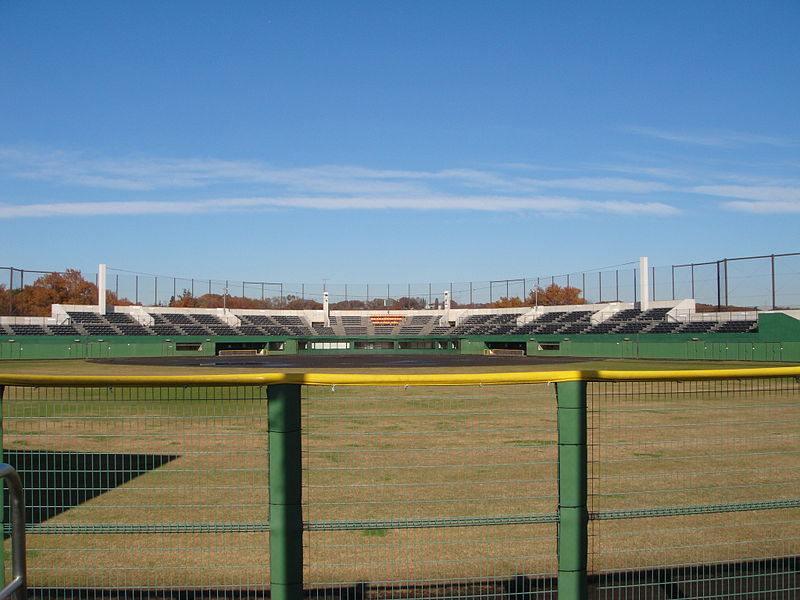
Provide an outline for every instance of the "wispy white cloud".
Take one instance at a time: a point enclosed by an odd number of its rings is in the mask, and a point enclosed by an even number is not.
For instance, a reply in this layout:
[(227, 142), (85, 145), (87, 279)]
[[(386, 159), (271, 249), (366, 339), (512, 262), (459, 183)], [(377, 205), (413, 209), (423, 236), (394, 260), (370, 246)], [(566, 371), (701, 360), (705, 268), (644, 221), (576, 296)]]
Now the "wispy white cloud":
[[(691, 160), (658, 154), (638, 160), (635, 154), (615, 163), (549, 167), (531, 163), (512, 163), (432, 170), (371, 168), (366, 166), (329, 164), (284, 167), (253, 160), (231, 160), (212, 158), (101, 157), (75, 152), (0, 145), (0, 176), (8, 181), (21, 178), (50, 184), (52, 201), (27, 203), (9, 195), (0, 196), (0, 219), (83, 215), (185, 214), (301, 208), (321, 210), (423, 210), (528, 212), (565, 215), (608, 214), (623, 215), (674, 215), (703, 209), (697, 198), (716, 199), (713, 207), (734, 211), (795, 214), (800, 203), (800, 182), (795, 165), (786, 161), (780, 166), (710, 157)], [(730, 132), (699, 134), (675, 133), (654, 128), (630, 128), (638, 134), (684, 143), (728, 147), (753, 144), (791, 145), (787, 139)], [(76, 191), (69, 188), (109, 191), (103, 202), (72, 201)]]
[(430, 210), (503, 211), (528, 211), (556, 214), (600, 213), (630, 215), (673, 215), (679, 212), (676, 208), (666, 204), (654, 202), (643, 203), (610, 201), (590, 201), (557, 197), (543, 197), (527, 198), (498, 196), (456, 197), (439, 196), (426, 198), (376, 197), (253, 197), (190, 201), (145, 201), (44, 203), (21, 205), (0, 204), (0, 218), (7, 219), (30, 217), (42, 217), (174, 214), (197, 214), (285, 208), (299, 208), (329, 210)]
[(668, 189), (666, 185), (657, 181), (630, 178), (590, 177), (548, 179), (511, 175), (500, 167), (493, 169), (446, 169), (435, 171), (377, 169), (348, 165), (324, 165), (308, 167), (279, 168), (252, 161), (234, 161), (214, 159), (153, 159), (132, 157), (128, 159), (98, 159), (62, 152), (39, 152), (0, 147), (0, 169), (10, 176), (51, 182), (62, 185), (133, 191), (206, 187), (218, 184), (237, 185), (262, 184), (299, 192), (322, 194), (430, 194), (432, 186), (449, 186), (507, 192), (541, 189), (568, 189), (585, 191), (643, 193)]
[(690, 189), (694, 193), (713, 196), (730, 200), (722, 203), (722, 208), (733, 211), (742, 212), (768, 214), (793, 214), (800, 213), (800, 181), (791, 185), (739, 185), (733, 184), (696, 186)]
[(649, 127), (628, 127), (626, 131), (641, 135), (678, 143), (723, 148), (734, 148), (755, 145), (783, 146), (792, 145), (791, 140), (782, 137), (727, 131), (695, 132), (678, 132)]
[(656, 181), (625, 178), (599, 177), (588, 178), (577, 178), (555, 179), (550, 180), (534, 179), (522, 179), (522, 181), (534, 187), (557, 188), (583, 191), (633, 193), (637, 194), (671, 190), (672, 187), (664, 183)]
[(724, 203), (725, 207), (731, 210), (743, 212), (765, 214), (796, 214), (800, 213), (800, 201), (796, 202), (786, 201), (763, 201), (759, 202), (749, 201), (732, 201)]
[[(603, 213), (626, 215), (649, 214), (678, 214), (678, 208), (662, 202), (642, 201), (631, 196), (668, 190), (669, 186), (652, 179), (628, 177), (562, 177), (557, 179), (533, 178), (528, 170), (495, 167), (430, 170), (375, 169), (356, 165), (323, 165), (283, 168), (257, 162), (213, 159), (99, 158), (73, 153), (0, 147), (0, 175), (49, 182), (57, 188), (70, 187), (93, 188), (116, 191), (122, 196), (115, 202), (57, 202), (20, 205), (12, 201), (0, 206), (0, 218), (84, 215), (191, 213), (288, 207), (327, 210), (382, 210), (529, 211), (560, 214)], [(180, 189), (204, 189), (205, 198), (192, 201), (164, 201), (164, 193)], [(226, 190), (224, 199), (208, 200), (208, 192)]]
[(800, 186), (776, 186), (754, 185), (745, 186), (743, 185), (707, 185), (707, 186), (695, 186), (692, 191), (697, 193), (729, 198), (736, 198), (746, 200), (767, 202), (774, 203), (791, 203), (793, 202), (800, 203)]

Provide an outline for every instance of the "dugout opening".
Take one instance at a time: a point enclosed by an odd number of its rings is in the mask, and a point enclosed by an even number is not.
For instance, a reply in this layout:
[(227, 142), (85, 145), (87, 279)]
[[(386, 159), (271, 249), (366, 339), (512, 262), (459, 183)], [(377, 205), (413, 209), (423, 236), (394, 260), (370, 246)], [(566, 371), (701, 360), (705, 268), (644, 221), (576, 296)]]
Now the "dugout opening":
[(486, 343), (486, 347), (490, 350), (507, 350), (522, 351), (524, 355), (526, 348), (526, 342), (507, 342), (509, 341), (497, 342), (491, 341)]
[(267, 343), (263, 342), (221, 342), (215, 344), (215, 355), (239, 353), (246, 354), (257, 354), (264, 353), (267, 347)]

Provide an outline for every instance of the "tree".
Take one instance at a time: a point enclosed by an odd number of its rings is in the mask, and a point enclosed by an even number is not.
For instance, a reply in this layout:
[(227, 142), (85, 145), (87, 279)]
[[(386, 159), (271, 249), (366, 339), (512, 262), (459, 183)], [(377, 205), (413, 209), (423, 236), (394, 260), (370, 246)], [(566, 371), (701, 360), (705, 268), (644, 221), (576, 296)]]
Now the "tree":
[(576, 305), (585, 304), (586, 300), (580, 296), (581, 290), (577, 288), (569, 286), (562, 287), (553, 283), (546, 288), (537, 287), (530, 291), (527, 299), (529, 305), (540, 305), (544, 306), (563, 305)]
[(52, 304), (75, 304), (80, 305), (95, 304), (97, 300), (97, 287), (84, 279), (78, 270), (69, 269), (64, 273), (50, 273), (39, 278), (31, 285), (27, 285), (20, 291), (13, 296), (12, 314), (34, 316), (50, 316)]
[(323, 307), (322, 303), (314, 300), (301, 298), (291, 295), (286, 296), (287, 301), (286, 308), (293, 310), (319, 310)]
[(169, 304), (170, 307), (177, 307), (192, 308), (197, 306), (197, 300), (188, 289), (184, 289), (181, 295), (177, 298), (173, 298)]
[(273, 304), (269, 299), (261, 300), (238, 296), (223, 295), (214, 293), (210, 294), (204, 294), (194, 299), (185, 289), (183, 295), (171, 305), (193, 308), (221, 308), (225, 307), (231, 309), (262, 309), (273, 308)]
[(346, 300), (330, 304), (329, 308), (333, 310), (365, 310), (367, 307), (365, 302), (361, 300)]
[(393, 299), (374, 298), (365, 302), (365, 308), (369, 310), (376, 310), (385, 309), (390, 306), (394, 303)]
[(391, 309), (398, 310), (416, 310), (423, 309), (426, 304), (425, 300), (422, 298), (402, 297), (392, 301)]
[[(79, 270), (69, 269), (63, 273), (50, 273), (39, 278), (33, 284), (24, 286), (21, 290), (0, 290), (0, 310), (3, 314), (19, 316), (50, 316), (52, 312), (51, 305), (56, 304), (81, 305), (93, 305), (98, 303), (98, 289), (96, 285), (85, 280)], [(124, 298), (119, 298), (112, 292), (107, 292), (107, 304), (112, 305), (132, 305), (130, 301)]]
[(4, 285), (0, 284), (0, 315), (10, 315), (15, 314), (12, 312), (13, 304), (13, 300), (14, 290), (7, 290)]
[(500, 300), (496, 301), (492, 304), (492, 307), (499, 308), (511, 308), (522, 307), (530, 305), (530, 303), (524, 301), (518, 297), (501, 297)]

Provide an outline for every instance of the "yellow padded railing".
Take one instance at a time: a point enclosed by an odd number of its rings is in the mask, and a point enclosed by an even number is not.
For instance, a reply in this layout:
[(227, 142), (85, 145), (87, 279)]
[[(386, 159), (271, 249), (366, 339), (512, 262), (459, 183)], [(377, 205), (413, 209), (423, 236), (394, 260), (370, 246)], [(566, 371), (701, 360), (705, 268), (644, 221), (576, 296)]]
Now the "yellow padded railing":
[(607, 370), (583, 370), (522, 372), (445, 374), (367, 374), (345, 373), (273, 373), (205, 375), (161, 376), (82, 376), (8, 374), (0, 374), (0, 385), (10, 385), (75, 387), (185, 385), (204, 386), (294, 384), (326, 386), (331, 385), (376, 386), (495, 385), (544, 383), (553, 383), (571, 381), (637, 381), (737, 379), (780, 377), (800, 377), (800, 366), (763, 368), (629, 371)]

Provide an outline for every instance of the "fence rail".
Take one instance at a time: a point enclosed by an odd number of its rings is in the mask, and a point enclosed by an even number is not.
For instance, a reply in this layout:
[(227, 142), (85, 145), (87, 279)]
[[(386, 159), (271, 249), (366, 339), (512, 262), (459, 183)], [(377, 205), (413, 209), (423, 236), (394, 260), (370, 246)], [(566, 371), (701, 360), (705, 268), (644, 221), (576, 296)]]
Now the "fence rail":
[(252, 597), (268, 594), (276, 600), (316, 597), (345, 598), (473, 597), (522, 598), (642, 598), (793, 597), (800, 590), (800, 367), (762, 369), (643, 372), (587, 371), (445, 375), (272, 374), (171, 377), (89, 377), (0, 375), (4, 458), (22, 474), (28, 508), (29, 586), (37, 597), (161, 596)]

